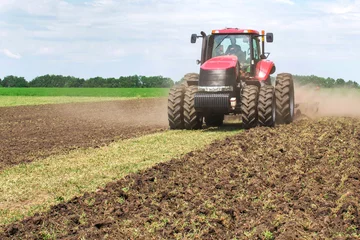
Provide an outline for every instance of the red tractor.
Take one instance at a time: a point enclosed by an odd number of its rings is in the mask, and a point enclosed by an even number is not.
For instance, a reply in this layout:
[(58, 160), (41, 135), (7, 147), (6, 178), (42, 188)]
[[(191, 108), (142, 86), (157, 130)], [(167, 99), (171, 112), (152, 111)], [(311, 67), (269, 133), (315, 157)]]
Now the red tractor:
[(294, 117), (294, 88), (292, 75), (288, 73), (281, 73), (276, 76), (276, 81), (272, 83), (270, 75), (274, 73), (276, 69), (274, 63), (267, 59), (270, 53), (265, 53), (265, 37), (267, 42), (273, 42), (273, 34), (262, 31), (260, 35), (259, 31), (234, 28), (228, 28), (220, 30), (213, 30), (209, 36), (202, 32), (199, 37), (196, 33), (191, 35), (191, 43), (195, 43), (198, 38), (202, 38), (201, 60), (196, 61), (201, 64), (199, 73), (189, 73), (184, 76), (182, 83), (176, 85), (170, 89), (168, 100), (168, 118), (170, 129), (201, 129), (204, 119), (207, 126), (221, 126), (224, 120), (224, 115), (241, 114), (243, 127), (247, 129), (258, 126), (272, 127), (276, 124), (287, 124), (292, 122)]

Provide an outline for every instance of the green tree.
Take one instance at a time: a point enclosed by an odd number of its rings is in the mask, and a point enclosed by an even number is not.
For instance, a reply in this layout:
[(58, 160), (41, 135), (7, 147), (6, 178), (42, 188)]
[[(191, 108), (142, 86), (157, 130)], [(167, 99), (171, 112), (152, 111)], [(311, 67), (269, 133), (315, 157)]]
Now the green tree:
[(142, 87), (145, 88), (168, 88), (173, 86), (174, 84), (173, 80), (169, 78), (165, 78), (162, 76), (155, 76), (147, 77), (143, 76), (141, 77)]
[(345, 84), (345, 80), (341, 78), (337, 78), (339, 79), (336, 79), (335, 84), (337, 87), (343, 87)]
[(85, 80), (81, 78), (69, 77), (71, 76), (67, 77), (66, 78), (66, 79), (64, 87), (73, 88), (77, 88), (82, 87), (85, 81)]
[(4, 87), (28, 87), (29, 85), (27, 81), (26, 81), (24, 77), (19, 77), (11, 75), (10, 76), (6, 76), (1, 82), (1, 85)]
[(32, 87), (62, 87), (65, 85), (64, 82), (58, 82), (61, 77), (61, 76), (52, 75), (46, 74), (48, 75), (39, 76), (30, 81), (29, 85)]
[(358, 83), (356, 81), (352, 82), (354, 83), (354, 87), (357, 88), (359, 88), (360, 87)]
[(300, 85), (312, 85), (319, 86), (327, 88), (341, 87), (354, 88), (359, 88), (359, 84), (357, 82), (350, 80), (346, 82), (345, 80), (341, 78), (335, 79), (329, 77), (327, 78), (320, 77), (313, 75), (306, 76), (298, 75), (293, 75), (294, 79), (295, 82)]
[(21, 85), (20, 83), (22, 78), (11, 76), (7, 77), (4, 81), (0, 81), (0, 84), (6, 84), (6, 86), (13, 86), (16, 78), (18, 82), (16, 86), (45, 87), (56, 87), (60, 88), (65, 87), (78, 87), (101, 88), (138, 88), (142, 87), (149, 88), (168, 88), (174, 85), (174, 83), (172, 79), (161, 76), (140, 76), (136, 75), (130, 76), (122, 76), (118, 78), (105, 78), (99, 77), (90, 78), (86, 80), (81, 78), (77, 78), (72, 76), (52, 75), (45, 75), (36, 77), (28, 83), (25, 81), (27, 85)]
[(106, 79), (105, 79), (101, 77), (95, 77), (93, 78), (87, 79), (84, 83), (84, 87), (94, 88), (98, 88), (105, 87), (106, 83)]
[(325, 81), (325, 87), (329, 88), (333, 88), (335, 84), (335, 79), (331, 78), (328, 77)]
[(132, 76), (126, 76), (119, 77), (120, 87), (127, 88), (137, 88), (142, 87), (142, 82), (140, 81), (141, 77), (136, 75)]
[(118, 79), (114, 78), (108, 78), (106, 79), (105, 80), (105, 87), (110, 88), (116, 88), (120, 87), (120, 84)]

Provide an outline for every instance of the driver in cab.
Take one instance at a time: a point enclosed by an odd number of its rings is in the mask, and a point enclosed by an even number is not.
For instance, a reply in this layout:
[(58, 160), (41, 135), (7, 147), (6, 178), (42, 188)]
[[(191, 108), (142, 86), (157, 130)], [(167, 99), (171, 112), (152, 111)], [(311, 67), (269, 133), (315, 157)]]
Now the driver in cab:
[(238, 61), (241, 62), (245, 62), (246, 60), (246, 53), (242, 51), (241, 46), (236, 44), (236, 37), (234, 36), (230, 36), (231, 45), (229, 45), (225, 53), (225, 55), (236, 55), (238, 57)]

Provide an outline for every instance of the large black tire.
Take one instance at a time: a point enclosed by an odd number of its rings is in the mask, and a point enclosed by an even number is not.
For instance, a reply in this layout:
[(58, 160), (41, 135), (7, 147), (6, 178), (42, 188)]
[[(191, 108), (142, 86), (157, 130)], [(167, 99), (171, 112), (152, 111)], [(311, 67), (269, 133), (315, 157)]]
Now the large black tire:
[(276, 119), (276, 103), (275, 90), (273, 86), (267, 85), (265, 85), (260, 88), (258, 102), (258, 120), (259, 126), (272, 127), (276, 126), (275, 125)]
[(214, 115), (209, 115), (205, 117), (205, 120), (206, 126), (211, 127), (218, 127), (222, 125), (224, 120), (224, 115), (222, 114), (212, 114)]
[(188, 73), (184, 75), (183, 79), (183, 83), (187, 86), (198, 85), (199, 78), (199, 74), (197, 73)]
[(168, 97), (168, 117), (169, 125), (170, 129), (184, 129), (184, 111), (183, 107), (184, 103), (184, 95), (185, 89), (184, 85), (176, 85), (170, 89)]
[(288, 124), (292, 122), (293, 122), (294, 116), (294, 111), (295, 107), (294, 100), (294, 85), (292, 75), (288, 73), (282, 73), (277, 75), (276, 80), (275, 92), (276, 98), (276, 122), (280, 124)]
[(184, 105), (184, 124), (186, 129), (191, 130), (201, 129), (202, 125), (202, 119), (196, 111), (194, 105), (195, 101), (195, 95), (198, 90), (198, 86), (190, 86), (185, 89)]
[(246, 85), (243, 89), (241, 97), (241, 106), (242, 122), (243, 128), (248, 129), (252, 128), (257, 126), (258, 122), (258, 108), (257, 110), (258, 102), (258, 96), (259, 90), (257, 86), (251, 85)]

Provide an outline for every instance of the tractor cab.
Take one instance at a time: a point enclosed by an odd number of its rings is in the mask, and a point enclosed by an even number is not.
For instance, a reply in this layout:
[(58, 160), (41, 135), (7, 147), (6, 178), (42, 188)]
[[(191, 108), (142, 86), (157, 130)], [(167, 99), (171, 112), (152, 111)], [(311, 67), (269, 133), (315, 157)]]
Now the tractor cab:
[(256, 69), (259, 62), (265, 59), (269, 56), (269, 53), (265, 53), (265, 35), (267, 42), (273, 42), (273, 34), (269, 33), (265, 34), (263, 30), (261, 35), (257, 30), (248, 30), (233, 28), (226, 28), (228, 29), (217, 30), (213, 30), (211, 34), (207, 36), (203, 31), (199, 37), (197, 34), (192, 34), (191, 39), (191, 43), (195, 43), (198, 38), (203, 38), (203, 43), (201, 57), (201, 61), (198, 59), (198, 63), (202, 65), (207, 61), (213, 58), (232, 55), (237, 57), (240, 70), (244, 73), (246, 73), (254, 78), (256, 74)]

